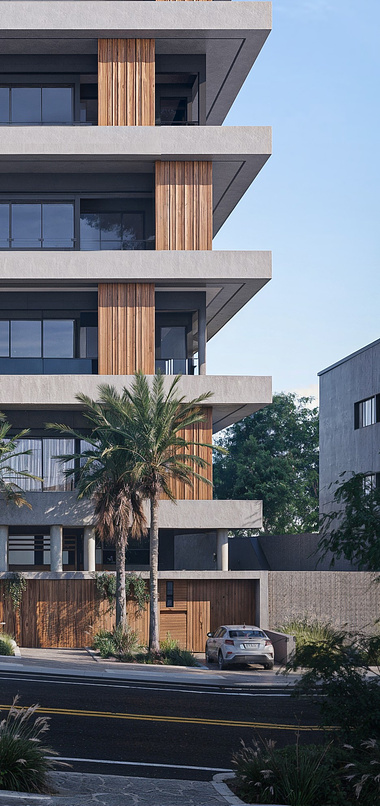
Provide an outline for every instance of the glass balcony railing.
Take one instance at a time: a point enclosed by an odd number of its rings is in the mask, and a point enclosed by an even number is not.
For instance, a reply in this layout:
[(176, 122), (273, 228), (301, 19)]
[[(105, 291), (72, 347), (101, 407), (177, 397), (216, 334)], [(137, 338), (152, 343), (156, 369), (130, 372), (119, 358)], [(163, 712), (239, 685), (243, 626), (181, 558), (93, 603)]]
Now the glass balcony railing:
[(156, 359), (155, 364), (155, 368), (156, 372), (160, 372), (165, 375), (175, 375), (179, 374), (188, 375), (192, 375), (196, 374), (196, 365), (193, 358), (186, 359)]

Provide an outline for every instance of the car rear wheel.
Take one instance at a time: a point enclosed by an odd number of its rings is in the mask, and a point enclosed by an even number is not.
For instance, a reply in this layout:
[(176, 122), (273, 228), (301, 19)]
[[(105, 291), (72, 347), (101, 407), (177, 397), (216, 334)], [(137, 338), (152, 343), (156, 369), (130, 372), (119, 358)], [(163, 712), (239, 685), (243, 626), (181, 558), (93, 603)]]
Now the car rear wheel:
[(274, 664), (272, 663), (268, 663), (264, 664), (264, 669), (267, 670), (272, 670), (274, 668)]
[(223, 656), (221, 651), (219, 651), (218, 656), (218, 666), (219, 670), (224, 670), (226, 667)]

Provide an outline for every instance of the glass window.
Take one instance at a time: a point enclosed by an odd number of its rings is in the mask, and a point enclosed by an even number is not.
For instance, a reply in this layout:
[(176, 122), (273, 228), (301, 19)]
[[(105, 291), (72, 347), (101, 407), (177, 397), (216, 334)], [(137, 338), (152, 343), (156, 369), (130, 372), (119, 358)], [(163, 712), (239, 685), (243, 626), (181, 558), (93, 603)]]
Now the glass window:
[(141, 243), (143, 240), (144, 235), (143, 228), (143, 213), (124, 213), (122, 217), (122, 230), (123, 250), (141, 248)]
[(100, 250), (100, 217), (98, 213), (83, 213), (80, 217), (80, 250)]
[(366, 427), (376, 422), (376, 397), (374, 396), (356, 404), (357, 410), (357, 423), (355, 427), (361, 428)]
[(74, 468), (74, 462), (69, 462), (64, 465), (55, 457), (62, 454), (72, 454), (75, 450), (75, 444), (73, 439), (49, 438), (43, 440), (43, 485), (45, 491), (68, 491), (73, 489), (73, 478), (65, 478), (65, 469)]
[(11, 211), (12, 235), (12, 247), (20, 249), (25, 248), (41, 248), (41, 204), (11, 204)]
[(9, 565), (32, 566), (35, 564), (35, 540), (34, 536), (19, 536), (15, 537), (9, 537)]
[(43, 248), (51, 249), (54, 248), (73, 248), (74, 230), (74, 208), (72, 203), (53, 204), (45, 203), (42, 206), (42, 233), (43, 239), (42, 244)]
[(185, 359), (187, 354), (186, 347), (186, 328), (183, 326), (176, 326), (174, 327), (160, 327), (161, 333), (160, 355), (161, 359)]
[[(17, 441), (17, 448), (16, 452), (20, 454), (8, 460), (8, 465), (14, 472), (10, 474), (7, 480), (18, 484), (20, 488), (26, 491), (37, 491), (41, 490), (41, 482), (36, 479), (25, 477), (18, 475), (19, 471), (26, 471), (34, 476), (42, 478), (42, 439), (21, 439)], [(31, 454), (23, 454), (23, 452), (30, 450)]]
[(5, 87), (0, 87), (0, 123), (9, 123), (9, 88)]
[(100, 221), (101, 249), (112, 250), (121, 250), (122, 230), (122, 217), (121, 213), (100, 213)]
[(74, 320), (43, 320), (43, 358), (73, 358), (74, 354)]
[(168, 125), (186, 122), (187, 120), (187, 98), (176, 98), (160, 97), (160, 115), (161, 123)]
[(0, 204), (0, 249), (9, 248), (9, 204)]
[(73, 92), (71, 87), (44, 87), (42, 90), (42, 122), (47, 123), (71, 123), (73, 120), (73, 101), (72, 96)]
[(41, 88), (37, 87), (13, 87), (11, 91), (11, 121), (14, 123), (41, 123)]
[(16, 320), (11, 322), (11, 358), (26, 357), (41, 357), (41, 322), (33, 320)]
[(0, 321), (0, 357), (9, 357), (9, 321)]

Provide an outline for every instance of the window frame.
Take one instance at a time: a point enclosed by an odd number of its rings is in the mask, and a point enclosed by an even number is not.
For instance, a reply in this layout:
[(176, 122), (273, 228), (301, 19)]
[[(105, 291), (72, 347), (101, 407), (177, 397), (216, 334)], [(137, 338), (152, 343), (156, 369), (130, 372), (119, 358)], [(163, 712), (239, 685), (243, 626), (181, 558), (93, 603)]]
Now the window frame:
[[(71, 126), (80, 123), (80, 74), (65, 73), (53, 75), (49, 75), (36, 73), (30, 74), (25, 73), (17, 74), (11, 73), (9, 74), (2, 74), (2, 80), (0, 82), (0, 88), (29, 88), (62, 88), (68, 87), (73, 89), (72, 98), (72, 112), (73, 118), (71, 123), (49, 122), (51, 123), (32, 123), (19, 123), (7, 122), (0, 123), (0, 126), (39, 126), (52, 125)], [(11, 107), (11, 101), (9, 92), (9, 114)], [(42, 103), (41, 105), (41, 117), (42, 115)], [(59, 80), (56, 79), (59, 75)]]

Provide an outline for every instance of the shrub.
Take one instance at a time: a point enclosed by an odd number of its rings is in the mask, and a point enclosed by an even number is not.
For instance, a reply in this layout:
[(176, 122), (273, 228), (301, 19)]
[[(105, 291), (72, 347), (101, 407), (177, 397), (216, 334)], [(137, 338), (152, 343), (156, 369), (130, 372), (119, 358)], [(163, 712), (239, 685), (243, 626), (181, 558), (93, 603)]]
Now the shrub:
[(0, 655), (10, 656), (14, 656), (14, 648), (13, 639), (11, 635), (4, 633), (0, 633)]
[(346, 779), (353, 787), (356, 799), (362, 806), (367, 804), (371, 806), (376, 803), (380, 803), (380, 747), (375, 739), (370, 739), (361, 743), (361, 755), (357, 754), (352, 746), (345, 746), (348, 751), (353, 755), (353, 759), (348, 762), (345, 767), (346, 775)]
[(113, 631), (101, 630), (93, 636), (93, 648), (98, 650), (102, 658), (106, 659), (112, 656), (120, 658), (130, 658), (138, 648), (138, 634), (127, 625), (124, 629), (122, 625), (118, 625)]
[[(315, 806), (330, 803), (342, 804), (346, 802), (343, 791), (339, 791), (334, 783), (332, 765), (328, 758), (331, 749), (330, 745), (320, 747), (312, 745), (301, 746), (297, 737), (296, 744), (277, 750), (273, 741), (254, 742), (249, 747), (242, 741), (242, 749), (234, 755), (232, 760), (236, 770), (237, 788), (239, 796), (250, 803), (272, 804), (277, 803), (292, 806)], [(334, 800), (325, 800), (333, 794)]]
[(330, 622), (324, 623), (315, 619), (311, 620), (306, 617), (302, 618), (292, 618), (284, 622), (278, 627), (278, 631), (283, 632), (289, 635), (295, 635), (297, 646), (301, 646), (306, 643), (311, 644), (311, 643), (320, 644), (329, 640), (336, 631)]
[(196, 666), (197, 662), (191, 651), (185, 649), (181, 649), (177, 640), (171, 637), (170, 633), (167, 633), (166, 639), (160, 643), (160, 650), (164, 665), (191, 666)]
[(16, 697), (7, 717), (0, 724), (0, 789), (6, 789), (14, 791), (35, 792), (41, 793), (50, 791), (47, 780), (47, 773), (53, 768), (54, 760), (50, 757), (55, 753), (42, 742), (42, 737), (49, 729), (47, 717), (38, 717), (33, 721), (34, 716), (38, 705), (20, 709), (16, 707), (17, 699)]

